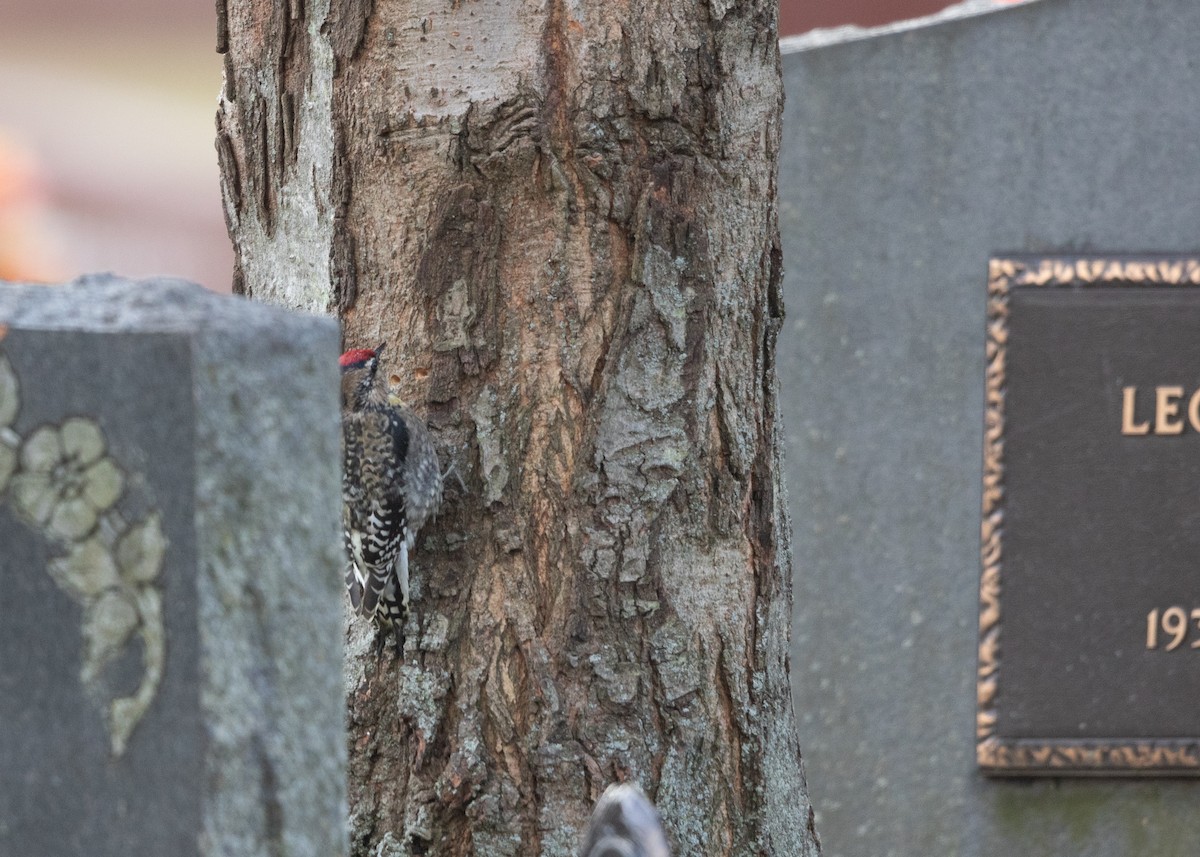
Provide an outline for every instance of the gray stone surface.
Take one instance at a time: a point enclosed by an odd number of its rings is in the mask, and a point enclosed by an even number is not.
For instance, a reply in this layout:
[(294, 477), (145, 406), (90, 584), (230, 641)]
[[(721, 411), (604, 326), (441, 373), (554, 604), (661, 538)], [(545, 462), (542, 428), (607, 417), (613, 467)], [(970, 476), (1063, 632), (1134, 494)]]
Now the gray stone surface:
[(338, 855), (346, 849), (338, 469), (337, 330), (334, 322), (213, 295), (178, 280), (131, 282), (100, 275), (61, 288), (0, 286), (0, 584), (0, 855)]
[(788, 314), (779, 360), (787, 427), (796, 570), (793, 669), (802, 748), (826, 857), (1195, 854), (1200, 836), (1200, 781), (988, 780), (973, 762), (986, 261), (994, 251), (1196, 251), (1198, 242), (1200, 123), (1191, 106), (1200, 82), (1193, 35), (1200, 31), (1200, 5), (1188, 0), (1046, 0), (984, 15), (801, 51), (784, 57), (787, 99), (780, 184)]

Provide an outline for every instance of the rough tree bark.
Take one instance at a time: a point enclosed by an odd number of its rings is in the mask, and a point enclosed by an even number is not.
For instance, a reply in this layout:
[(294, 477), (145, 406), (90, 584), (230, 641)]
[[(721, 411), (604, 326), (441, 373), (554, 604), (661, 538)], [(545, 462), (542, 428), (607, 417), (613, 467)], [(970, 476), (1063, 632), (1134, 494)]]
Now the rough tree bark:
[(403, 661), (374, 661), (357, 620), (348, 637), (352, 847), (355, 854), (564, 855), (573, 853), (595, 798), (614, 779), (635, 779), (657, 802), (679, 855), (817, 854), (789, 695), (790, 564), (773, 357), (781, 319), (781, 261), (774, 210), (781, 101), (775, 0), (621, 0), (591, 3), (539, 0), (217, 0), (226, 79), (217, 122), (226, 212), (237, 255), (236, 288), (256, 298), (341, 316), (348, 346), (388, 344), (386, 365), (402, 395), (428, 415), (443, 454), (465, 480), (417, 546), (414, 619)]

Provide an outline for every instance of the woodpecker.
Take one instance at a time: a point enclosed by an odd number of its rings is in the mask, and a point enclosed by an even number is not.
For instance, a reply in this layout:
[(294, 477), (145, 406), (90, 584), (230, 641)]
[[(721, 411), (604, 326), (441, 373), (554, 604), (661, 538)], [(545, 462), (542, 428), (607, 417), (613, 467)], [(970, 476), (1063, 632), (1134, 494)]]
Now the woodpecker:
[(375, 349), (351, 349), (340, 356), (343, 441), (343, 525), (346, 550), (350, 560), (345, 580), (352, 606), (357, 613), (373, 621), (382, 634), (394, 633), (398, 652), (403, 652), (403, 630), (409, 606), (409, 556), (420, 528), (437, 510), (442, 498), (442, 478), (437, 453), (426, 424), (413, 411), (389, 395), (382, 378), (377, 376), (382, 345)]
[(670, 857), (670, 850), (658, 814), (653, 805), (635, 784), (609, 785), (596, 805), (579, 853), (581, 857)]

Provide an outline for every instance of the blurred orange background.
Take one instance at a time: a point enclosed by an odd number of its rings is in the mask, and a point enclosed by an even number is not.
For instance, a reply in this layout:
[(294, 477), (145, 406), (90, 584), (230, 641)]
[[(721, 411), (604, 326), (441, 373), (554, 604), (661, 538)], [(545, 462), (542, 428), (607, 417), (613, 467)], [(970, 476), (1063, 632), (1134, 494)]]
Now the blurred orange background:
[[(133, 277), (160, 275), (185, 277), (222, 292), (229, 289), (232, 256), (220, 203), (213, 120), (221, 78), (221, 60), (215, 52), (215, 3), (203, 0), (0, 0), (0, 280), (61, 281), (85, 272), (110, 271)], [(841, 24), (873, 25), (934, 12), (949, 4), (943, 0), (844, 0), (816, 3), (805, 0), (782, 0), (781, 25), (785, 35)]]
[(219, 290), (228, 290), (233, 259), (222, 217), (213, 140), (215, 107), (222, 67), (215, 50), (215, 3), (193, 0), (0, 0), (0, 279), (63, 280), (85, 272), (109, 270), (136, 277), (160, 274), (187, 277)]

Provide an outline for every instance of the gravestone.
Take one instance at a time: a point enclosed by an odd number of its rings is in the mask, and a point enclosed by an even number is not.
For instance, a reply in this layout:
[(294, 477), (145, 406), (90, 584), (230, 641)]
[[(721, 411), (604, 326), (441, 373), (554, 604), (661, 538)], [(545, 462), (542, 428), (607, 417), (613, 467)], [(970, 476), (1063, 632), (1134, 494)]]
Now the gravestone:
[(336, 855), (346, 853), (339, 518), (339, 437), (335, 323), (216, 295), (177, 280), (126, 281), (101, 275), (60, 287), (0, 286), (0, 634), (0, 855)]
[(1200, 120), (1190, 109), (1200, 81), (1192, 35), (1200, 30), (1200, 6), (1187, 0), (1044, 0), (997, 11), (886, 31), (815, 36), (784, 56), (786, 101), (780, 187), (788, 320), (779, 347), (796, 573), (792, 665), (801, 744), (825, 857), (1187, 855), (1200, 839), (1200, 781), (1177, 778), (993, 778), (979, 770), (976, 754), (981, 505), (988, 262), (1004, 255), (1196, 254), (1199, 199)]

